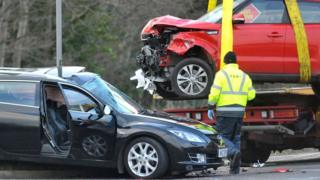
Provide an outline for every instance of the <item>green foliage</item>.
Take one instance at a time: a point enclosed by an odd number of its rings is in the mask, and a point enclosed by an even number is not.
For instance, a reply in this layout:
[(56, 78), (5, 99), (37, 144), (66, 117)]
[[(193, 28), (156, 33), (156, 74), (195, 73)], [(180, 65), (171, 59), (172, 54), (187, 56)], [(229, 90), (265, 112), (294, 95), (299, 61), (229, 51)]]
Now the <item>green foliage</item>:
[[(63, 34), (64, 39), (63, 43), (64, 55), (64, 59), (66, 63), (73, 63), (73, 65), (79, 65), (86, 66), (88, 70), (101, 74), (104, 74), (105, 69), (103, 65), (107, 57), (108, 61), (116, 59), (116, 54), (114, 50), (114, 44), (116, 44), (118, 39), (115, 31), (109, 25), (111, 20), (109, 14), (104, 11), (100, 6), (94, 7), (88, 12), (83, 16), (73, 21), (69, 24), (65, 24)], [(68, 20), (72, 19), (72, 14), (66, 14), (64, 17), (64, 21), (68, 23)]]

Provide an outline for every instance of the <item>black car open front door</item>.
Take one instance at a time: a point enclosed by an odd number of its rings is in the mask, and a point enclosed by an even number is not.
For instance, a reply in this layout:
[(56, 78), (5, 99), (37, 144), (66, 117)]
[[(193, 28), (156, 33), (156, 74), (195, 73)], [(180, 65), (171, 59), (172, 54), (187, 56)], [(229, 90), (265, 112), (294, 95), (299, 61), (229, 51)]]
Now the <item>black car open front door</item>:
[(43, 84), (43, 108), (45, 116), (42, 120), (42, 125), (43, 131), (45, 136), (48, 141), (44, 141), (43, 147), (41, 153), (44, 156), (48, 156), (53, 157), (52, 153), (57, 157), (68, 157), (71, 147), (71, 132), (69, 122), (70, 122), (70, 118), (68, 114), (66, 101), (63, 95), (62, 90), (57, 83), (52, 83), (47, 82)]
[(73, 156), (77, 159), (88, 159), (111, 160), (113, 157), (113, 152), (115, 141), (116, 125), (114, 117), (111, 115), (105, 115), (103, 112), (103, 105), (99, 103), (96, 99), (84, 90), (73, 86), (66, 85), (62, 85), (64, 94), (67, 100), (68, 106), (68, 110), (71, 116), (72, 142), (72, 147), (71, 152)]

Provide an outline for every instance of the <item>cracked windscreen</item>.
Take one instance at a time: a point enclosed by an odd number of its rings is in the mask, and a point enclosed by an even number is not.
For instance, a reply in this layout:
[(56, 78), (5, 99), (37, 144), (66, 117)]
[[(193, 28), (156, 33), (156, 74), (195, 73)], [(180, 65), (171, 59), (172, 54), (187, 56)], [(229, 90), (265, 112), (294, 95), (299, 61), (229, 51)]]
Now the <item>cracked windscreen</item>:
[(89, 91), (102, 101), (105, 104), (107, 104), (121, 113), (133, 114), (137, 114), (143, 110), (142, 106), (137, 103), (125, 94), (118, 89), (113, 86), (102, 79), (100, 77), (96, 76), (96, 77), (82, 85), (81, 86)]

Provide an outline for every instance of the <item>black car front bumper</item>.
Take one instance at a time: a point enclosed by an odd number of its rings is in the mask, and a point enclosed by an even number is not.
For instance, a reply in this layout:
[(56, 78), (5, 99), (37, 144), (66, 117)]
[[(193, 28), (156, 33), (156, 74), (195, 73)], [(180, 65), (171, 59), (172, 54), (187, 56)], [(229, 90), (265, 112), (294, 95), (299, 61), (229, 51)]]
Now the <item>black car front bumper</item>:
[[(187, 142), (180, 144), (175, 144), (169, 148), (169, 157), (171, 161), (171, 172), (180, 172), (178, 173), (191, 171), (202, 170), (212, 168), (216, 169), (217, 168), (224, 165), (224, 163), (223, 159), (218, 157), (218, 151), (219, 147), (216, 143), (212, 142), (208, 144), (195, 144)], [(197, 158), (197, 154), (205, 157), (205, 162), (200, 162)]]

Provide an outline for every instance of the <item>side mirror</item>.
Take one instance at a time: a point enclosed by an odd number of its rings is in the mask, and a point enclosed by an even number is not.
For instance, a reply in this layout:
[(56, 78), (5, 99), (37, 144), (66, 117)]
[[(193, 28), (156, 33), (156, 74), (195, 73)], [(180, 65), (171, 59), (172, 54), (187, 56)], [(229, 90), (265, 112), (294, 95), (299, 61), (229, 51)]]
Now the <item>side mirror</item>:
[(104, 108), (104, 114), (106, 115), (110, 115), (111, 113), (111, 109), (107, 104)]
[(232, 23), (235, 24), (244, 24), (245, 22), (245, 16), (242, 14), (241, 13), (234, 15), (232, 18)]

